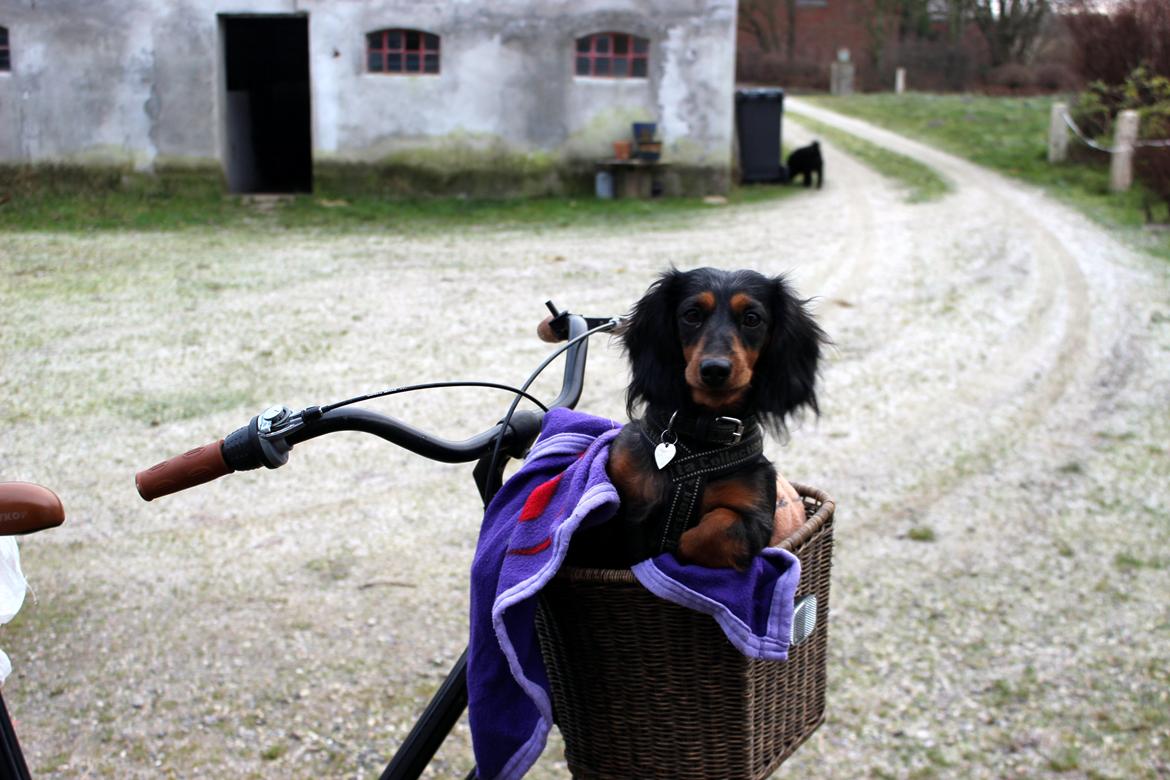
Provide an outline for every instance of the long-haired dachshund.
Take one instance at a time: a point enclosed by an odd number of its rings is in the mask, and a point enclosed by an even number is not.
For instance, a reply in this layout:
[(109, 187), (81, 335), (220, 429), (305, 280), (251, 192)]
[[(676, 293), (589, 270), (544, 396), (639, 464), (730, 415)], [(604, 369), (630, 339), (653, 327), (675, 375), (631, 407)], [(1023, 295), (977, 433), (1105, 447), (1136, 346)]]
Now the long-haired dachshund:
[(782, 277), (769, 278), (753, 271), (727, 271), (705, 268), (686, 272), (672, 270), (662, 275), (635, 306), (619, 333), (631, 364), (632, 378), (626, 395), (631, 421), (612, 443), (607, 469), (622, 501), (618, 516), (599, 527), (578, 534), (573, 557), (576, 562), (604, 566), (626, 566), (667, 550), (685, 561), (712, 567), (744, 567), (772, 539), (777, 500), (777, 472), (762, 453), (762, 427), (783, 436), (787, 417), (804, 406), (817, 412), (816, 375), (824, 334)]

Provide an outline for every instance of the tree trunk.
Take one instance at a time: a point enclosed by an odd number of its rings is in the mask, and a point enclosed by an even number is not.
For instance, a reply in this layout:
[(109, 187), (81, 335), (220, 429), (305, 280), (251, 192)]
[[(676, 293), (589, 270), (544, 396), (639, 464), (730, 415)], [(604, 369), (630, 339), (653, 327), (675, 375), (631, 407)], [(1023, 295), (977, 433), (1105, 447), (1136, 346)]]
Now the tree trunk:
[(796, 0), (785, 0), (787, 13), (787, 28), (786, 32), (787, 40), (787, 60), (790, 64), (796, 60), (796, 15), (797, 9)]
[(975, 0), (972, 18), (986, 39), (993, 68), (1011, 62), (1024, 63), (1028, 58), (1049, 10), (1049, 0)]

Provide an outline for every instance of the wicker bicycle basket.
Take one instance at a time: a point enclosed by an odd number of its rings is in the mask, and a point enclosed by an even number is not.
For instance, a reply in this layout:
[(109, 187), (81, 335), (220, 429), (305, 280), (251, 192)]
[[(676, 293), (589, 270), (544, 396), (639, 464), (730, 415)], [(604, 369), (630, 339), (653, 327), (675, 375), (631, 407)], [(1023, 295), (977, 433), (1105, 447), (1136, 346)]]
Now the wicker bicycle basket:
[(625, 780), (648, 778), (679, 780), (756, 780), (768, 777), (825, 719), (826, 657), (834, 503), (824, 492), (802, 485), (793, 485), (804, 499), (807, 521), (781, 545), (799, 557), (803, 571), (795, 599), (816, 595), (816, 624), (807, 640), (790, 649), (787, 663), (748, 659), (735, 649), (710, 617), (667, 602), (645, 590), (629, 571), (565, 567), (542, 592), (536, 625), (551, 685), (555, 719), (564, 737), (566, 760), (574, 778), (585, 780)]

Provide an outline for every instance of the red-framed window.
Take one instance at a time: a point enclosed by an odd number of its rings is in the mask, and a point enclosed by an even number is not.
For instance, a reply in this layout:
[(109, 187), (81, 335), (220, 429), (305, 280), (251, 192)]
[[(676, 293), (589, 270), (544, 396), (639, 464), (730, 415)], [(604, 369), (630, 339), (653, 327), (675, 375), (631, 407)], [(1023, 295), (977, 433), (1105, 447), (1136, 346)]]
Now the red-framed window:
[(0, 72), (8, 72), (10, 69), (10, 50), (8, 28), (0, 26)]
[(438, 74), (440, 70), (440, 36), (418, 30), (402, 29), (384, 29), (367, 34), (367, 71), (373, 73), (402, 74)]
[(608, 32), (593, 34), (576, 39), (575, 64), (574, 72), (578, 76), (590, 76), (614, 78), (646, 78), (648, 70), (649, 39), (625, 33)]

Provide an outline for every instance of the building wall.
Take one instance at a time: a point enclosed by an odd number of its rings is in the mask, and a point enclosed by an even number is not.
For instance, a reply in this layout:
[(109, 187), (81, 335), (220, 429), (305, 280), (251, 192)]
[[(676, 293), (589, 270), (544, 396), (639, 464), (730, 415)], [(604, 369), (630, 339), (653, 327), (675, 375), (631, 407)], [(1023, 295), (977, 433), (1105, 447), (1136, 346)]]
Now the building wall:
[[(309, 15), (313, 150), (316, 161), (377, 162), (418, 151), (505, 154), (546, 158), (554, 162), (595, 159), (611, 153), (611, 141), (628, 136), (630, 121), (659, 121), (666, 159), (677, 165), (727, 171), (731, 158), (736, 0), (371, 0), (57, 0), (2, 0), (0, 24), (10, 29), (12, 72), (0, 75), (0, 162), (68, 161), (128, 164), (145, 171), (160, 165), (221, 163), (225, 140), (223, 70), (217, 14), (292, 13)], [(652, 41), (648, 79), (577, 78), (573, 74), (573, 46), (577, 36), (606, 31), (633, 32)], [(365, 33), (388, 27), (416, 28), (441, 35), (441, 74), (412, 76), (371, 74), (365, 70)]]

